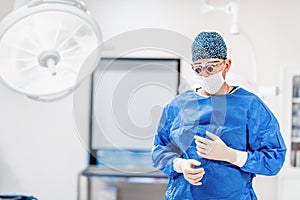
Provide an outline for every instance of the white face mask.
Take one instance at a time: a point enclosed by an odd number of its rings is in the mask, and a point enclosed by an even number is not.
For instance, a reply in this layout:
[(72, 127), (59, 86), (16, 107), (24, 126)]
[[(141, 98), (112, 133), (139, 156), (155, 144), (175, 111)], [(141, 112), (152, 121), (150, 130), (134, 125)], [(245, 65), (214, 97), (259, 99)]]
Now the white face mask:
[(225, 81), (222, 75), (222, 71), (221, 71), (217, 73), (207, 77), (201, 76), (196, 76), (199, 81), (200, 79), (200, 84), (202, 89), (206, 91), (206, 92), (210, 94), (214, 94), (218, 92), (221, 88)]

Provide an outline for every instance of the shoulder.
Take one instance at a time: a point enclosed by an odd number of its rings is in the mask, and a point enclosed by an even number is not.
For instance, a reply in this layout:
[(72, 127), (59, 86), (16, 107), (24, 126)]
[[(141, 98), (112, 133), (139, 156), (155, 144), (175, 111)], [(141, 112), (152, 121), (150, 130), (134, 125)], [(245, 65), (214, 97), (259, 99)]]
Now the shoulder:
[(233, 93), (232, 94), (232, 98), (236, 101), (242, 102), (241, 103), (241, 104), (247, 107), (251, 110), (255, 109), (256, 110), (271, 112), (267, 105), (263, 101), (258, 95), (245, 89), (241, 87), (237, 87)]
[(272, 118), (276, 119), (275, 115), (274, 114), (264, 101), (257, 95), (245, 89), (241, 88), (240, 87), (238, 93), (241, 95), (244, 100), (248, 102), (249, 108), (249, 115), (258, 117), (266, 116), (264, 117), (269, 116)]
[(248, 96), (257, 97), (257, 95), (252, 92), (250, 92), (250, 91), (245, 89), (242, 87), (238, 86), (234, 91), (233, 93), (239, 95), (244, 96)]
[(248, 99), (246, 100), (250, 103), (255, 101), (256, 102), (261, 102), (262, 104), (262, 101), (259, 96), (258, 96), (254, 93), (247, 90), (241, 87), (237, 87), (233, 92), (233, 96), (239, 98), (244, 99)]

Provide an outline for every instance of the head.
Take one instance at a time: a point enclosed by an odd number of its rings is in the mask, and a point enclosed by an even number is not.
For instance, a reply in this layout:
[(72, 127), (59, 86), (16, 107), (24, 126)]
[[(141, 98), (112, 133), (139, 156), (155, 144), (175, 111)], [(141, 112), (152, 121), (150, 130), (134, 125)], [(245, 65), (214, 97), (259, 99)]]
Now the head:
[(195, 72), (197, 76), (208, 76), (212, 75), (221, 71), (224, 78), (229, 69), (231, 64), (231, 60), (227, 58), (227, 47), (221, 35), (216, 32), (202, 32), (197, 35), (192, 45), (192, 58), (193, 62), (192, 67)]

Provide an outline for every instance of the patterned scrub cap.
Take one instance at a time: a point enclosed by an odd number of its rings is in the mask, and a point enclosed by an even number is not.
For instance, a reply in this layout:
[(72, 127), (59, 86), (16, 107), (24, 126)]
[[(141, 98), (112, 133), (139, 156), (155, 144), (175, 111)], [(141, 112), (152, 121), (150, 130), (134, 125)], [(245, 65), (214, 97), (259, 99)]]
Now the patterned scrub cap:
[(198, 34), (198, 35), (195, 39), (192, 45), (192, 58), (193, 62), (194, 62), (200, 59), (211, 58), (215, 58), (226, 59), (227, 57), (227, 48), (225, 43), (221, 35), (216, 32), (202, 32)]

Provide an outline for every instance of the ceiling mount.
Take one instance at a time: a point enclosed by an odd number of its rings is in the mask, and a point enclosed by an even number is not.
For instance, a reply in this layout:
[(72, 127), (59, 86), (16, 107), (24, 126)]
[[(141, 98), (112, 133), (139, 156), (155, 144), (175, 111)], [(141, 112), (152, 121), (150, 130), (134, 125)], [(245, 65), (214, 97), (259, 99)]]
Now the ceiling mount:
[(235, 2), (230, 2), (227, 4), (221, 7), (213, 6), (211, 4), (210, 5), (208, 0), (204, 0), (204, 4), (202, 7), (202, 13), (204, 14), (213, 11), (221, 11), (227, 14), (231, 15), (232, 19), (231, 26), (231, 33), (234, 34), (239, 34), (238, 17), (239, 8), (239, 4)]

